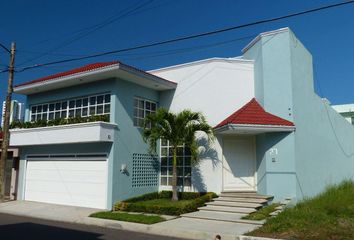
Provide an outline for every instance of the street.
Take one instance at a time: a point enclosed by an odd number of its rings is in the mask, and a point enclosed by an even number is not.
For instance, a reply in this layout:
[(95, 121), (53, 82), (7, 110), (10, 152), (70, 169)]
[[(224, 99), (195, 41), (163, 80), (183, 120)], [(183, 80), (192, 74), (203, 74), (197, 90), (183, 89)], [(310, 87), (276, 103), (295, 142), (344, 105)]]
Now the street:
[(99, 227), (76, 224), (72, 224), (31, 218), (11, 215), (4, 214), (0, 214), (0, 238), (8, 240), (16, 239), (37, 240), (82, 239), (89, 240), (104, 239), (137, 240), (141, 239), (148, 240), (150, 239), (159, 240), (165, 239), (170, 240), (177, 240), (181, 238), (176, 238), (152, 235), (148, 235), (143, 233), (138, 233), (127, 231), (103, 228)]

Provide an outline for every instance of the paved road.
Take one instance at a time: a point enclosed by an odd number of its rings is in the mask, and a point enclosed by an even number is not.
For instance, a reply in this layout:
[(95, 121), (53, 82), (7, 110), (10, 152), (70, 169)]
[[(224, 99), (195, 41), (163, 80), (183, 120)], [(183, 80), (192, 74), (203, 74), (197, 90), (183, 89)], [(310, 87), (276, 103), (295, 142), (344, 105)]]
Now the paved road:
[(175, 238), (144, 234), (120, 230), (110, 229), (99, 227), (65, 223), (44, 220), (10, 215), (4, 214), (0, 214), (0, 239), (12, 240), (12, 239), (16, 240), (20, 239), (27, 240), (69, 240), (73, 239), (98, 240), (111, 240), (115, 239), (124, 240), (160, 240), (164, 239), (169, 240), (183, 240), (179, 238)]

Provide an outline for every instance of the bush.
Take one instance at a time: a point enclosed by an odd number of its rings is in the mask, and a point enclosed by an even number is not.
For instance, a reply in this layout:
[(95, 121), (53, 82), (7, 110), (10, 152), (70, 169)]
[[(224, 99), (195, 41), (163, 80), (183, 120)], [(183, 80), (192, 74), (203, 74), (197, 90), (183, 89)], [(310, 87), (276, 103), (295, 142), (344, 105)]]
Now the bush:
[(157, 214), (174, 215), (178, 215), (190, 212), (196, 211), (200, 207), (204, 206), (205, 202), (209, 202), (209, 201), (218, 196), (214, 193), (210, 192), (206, 193), (182, 192), (179, 193), (179, 201), (177, 202), (171, 201), (172, 193), (171, 191), (164, 191), (160, 192), (155, 192), (132, 198), (119, 202), (114, 205), (114, 209), (117, 211), (138, 212), (153, 213)]

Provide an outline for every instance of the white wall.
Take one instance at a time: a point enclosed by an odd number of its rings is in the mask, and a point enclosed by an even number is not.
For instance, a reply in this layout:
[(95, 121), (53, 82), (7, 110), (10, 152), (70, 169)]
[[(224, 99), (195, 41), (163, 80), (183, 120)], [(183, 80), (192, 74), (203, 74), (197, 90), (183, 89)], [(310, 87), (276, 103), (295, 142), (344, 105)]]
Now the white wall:
[[(253, 61), (237, 59), (226, 59), (214, 58), (151, 71), (149, 71), (153, 74), (178, 83), (177, 89), (174, 91), (162, 92), (160, 96), (160, 106), (168, 108), (173, 111), (177, 112), (185, 109), (189, 109), (202, 112), (211, 126), (215, 126), (244, 105), (254, 97), (254, 84)], [(222, 141), (216, 138), (215, 141), (211, 146), (201, 142), (200, 153), (201, 160), (198, 167), (193, 168), (192, 177), (192, 191), (212, 191), (218, 193), (222, 192)]]
[[(254, 97), (253, 61), (249, 61), (237, 59), (228, 59), (214, 58), (182, 65), (151, 71), (150, 72), (158, 76), (177, 82), (178, 86), (174, 93), (170, 92), (165, 92), (161, 94), (160, 103), (161, 106), (168, 107), (173, 111), (179, 111), (185, 109), (190, 109), (194, 111), (201, 111), (206, 117), (210, 125), (214, 126), (223, 120), (241, 107)], [(172, 93), (174, 98), (171, 99)]]

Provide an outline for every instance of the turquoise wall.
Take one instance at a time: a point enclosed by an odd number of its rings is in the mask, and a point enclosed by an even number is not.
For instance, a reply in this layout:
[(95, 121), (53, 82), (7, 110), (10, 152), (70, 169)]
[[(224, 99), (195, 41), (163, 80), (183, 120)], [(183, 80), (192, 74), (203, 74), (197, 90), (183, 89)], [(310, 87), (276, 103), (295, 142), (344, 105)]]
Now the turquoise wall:
[[(290, 197), (296, 200), (315, 195), (324, 189), (326, 185), (338, 182), (346, 178), (354, 178), (354, 128), (342, 117), (315, 94), (313, 82), (312, 59), (311, 55), (291, 31), (285, 31), (278, 33), (264, 36), (244, 54), (244, 58), (255, 60), (255, 86), (256, 97), (267, 111), (294, 122), (296, 129), (294, 133), (279, 133), (265, 134), (257, 136), (258, 187), (260, 192), (273, 195), (279, 200), (285, 197)], [(270, 148), (276, 148), (279, 153), (275, 156), (271, 154)]]
[[(147, 146), (143, 140), (141, 134), (141, 129), (133, 126), (134, 97), (140, 97), (159, 102), (159, 92), (119, 79), (108, 79), (103, 81), (65, 88), (43, 93), (34, 94), (27, 97), (27, 108), (31, 105), (65, 99), (100, 93), (111, 92), (111, 113), (110, 122), (118, 124), (118, 131), (116, 129), (114, 142), (109, 144), (97, 143), (81, 144), (59, 145), (51, 145), (31, 147), (21, 147), (21, 154), (19, 183), (20, 183), (18, 190), (19, 194), (19, 199), (23, 199), (22, 193), (23, 191), (23, 180), (25, 169), (25, 156), (29, 154), (66, 153), (104, 152), (108, 154), (108, 163), (109, 167), (108, 178), (108, 206), (112, 206), (117, 201), (148, 192), (157, 191), (159, 186), (134, 188), (132, 186), (132, 161), (133, 153), (147, 153)], [(121, 164), (127, 164), (128, 173), (123, 175), (120, 171)], [(27, 109), (26, 114), (26, 120), (29, 120), (29, 110)]]

